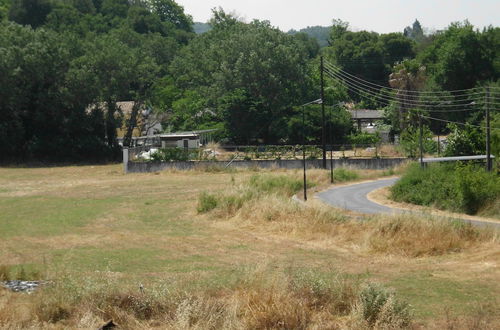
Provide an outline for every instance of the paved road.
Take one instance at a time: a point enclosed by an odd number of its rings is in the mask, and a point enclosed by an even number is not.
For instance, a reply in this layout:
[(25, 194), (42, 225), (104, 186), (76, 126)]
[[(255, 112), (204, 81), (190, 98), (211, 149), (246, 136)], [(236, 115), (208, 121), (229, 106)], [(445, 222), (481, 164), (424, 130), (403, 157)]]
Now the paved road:
[[(395, 209), (372, 202), (366, 197), (370, 192), (381, 188), (393, 185), (399, 178), (392, 178), (356, 184), (346, 186), (336, 187), (320, 193), (316, 195), (322, 201), (330, 205), (348, 210), (366, 214), (394, 213), (414, 213), (416, 212), (397, 209)], [(500, 229), (500, 223), (496, 223), (484, 221), (446, 217), (442, 217), (451, 220), (460, 220), (479, 226), (492, 226)]]
[(369, 182), (356, 184), (334, 188), (317, 194), (318, 198), (328, 204), (348, 210), (367, 214), (390, 213), (394, 213), (400, 211), (373, 202), (367, 199), (367, 194), (374, 190), (393, 185), (399, 178), (391, 178), (389, 179), (380, 180)]

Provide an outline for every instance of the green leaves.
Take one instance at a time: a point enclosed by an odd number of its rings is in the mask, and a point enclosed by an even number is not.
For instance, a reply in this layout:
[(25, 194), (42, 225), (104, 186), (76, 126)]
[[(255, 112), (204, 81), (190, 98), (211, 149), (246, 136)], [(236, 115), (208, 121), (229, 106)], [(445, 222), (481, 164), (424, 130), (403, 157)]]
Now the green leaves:
[(181, 89), (195, 91), (206, 100), (206, 106), (216, 112), (217, 117), (225, 122), (227, 132), (233, 141), (248, 143), (257, 138), (262, 138), (268, 142), (274, 142), (284, 135), (277, 130), (286, 124), (286, 118), (292, 113), (288, 110), (293, 106), (301, 103), (307, 84), (307, 62), (308, 56), (303, 43), (299, 43), (297, 39), (271, 27), (269, 23), (256, 21), (249, 24), (242, 24), (223, 12), (216, 15), (214, 29), (197, 37), (176, 57), (171, 66), (176, 86)]

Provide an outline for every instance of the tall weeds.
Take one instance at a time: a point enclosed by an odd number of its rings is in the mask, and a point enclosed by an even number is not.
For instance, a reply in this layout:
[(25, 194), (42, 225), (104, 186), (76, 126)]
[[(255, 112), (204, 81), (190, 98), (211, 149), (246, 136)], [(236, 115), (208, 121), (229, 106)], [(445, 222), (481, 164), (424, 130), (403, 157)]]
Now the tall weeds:
[[(367, 304), (365, 286), (374, 288), (369, 294), (385, 297), (386, 291), (383, 287), (363, 283), (357, 279), (346, 277), (333, 271), (319, 273), (313, 270), (291, 269), (277, 269), (266, 263), (248, 269), (234, 285), (221, 289), (191, 290), (180, 287), (148, 286), (143, 291), (119, 288), (114, 284), (101, 286), (98, 281), (78, 284), (72, 280), (62, 285), (57, 285), (46, 291), (23, 297), (25, 306), (29, 306), (31, 318), (25, 319), (21, 322), (17, 315), (9, 317), (8, 309), (18, 307), (0, 303), (0, 315), (7, 317), (0, 319), (0, 328), (30, 327), (43, 328), (97, 328), (106, 320), (111, 319), (123, 329), (152, 328), (175, 329), (296, 329), (352, 327), (349, 323), (356, 324), (355, 328), (368, 329), (375, 325), (387, 328), (396, 324), (406, 328), (411, 322), (407, 316), (408, 305), (398, 301), (398, 308), (387, 308), (395, 295), (387, 296), (387, 301)], [(10, 295), (10, 303), (19, 298)], [(402, 318), (408, 322), (401, 323)]]
[(291, 191), (300, 185), (295, 181), (284, 177), (254, 176), (246, 183), (219, 194), (202, 193), (199, 198), (198, 211), (206, 212), (212, 210), (218, 219), (231, 219), (245, 223), (251, 223), (261, 228), (274, 231), (283, 235), (289, 235), (317, 240), (334, 238), (337, 243), (355, 244), (367, 252), (398, 255), (408, 257), (432, 256), (458, 252), (478, 245), (498, 242), (498, 232), (490, 228), (483, 229), (458, 221), (452, 221), (445, 219), (411, 215), (382, 216), (372, 217), (363, 222), (353, 221), (339, 211), (319, 204), (304, 206), (296, 203), (289, 198)]

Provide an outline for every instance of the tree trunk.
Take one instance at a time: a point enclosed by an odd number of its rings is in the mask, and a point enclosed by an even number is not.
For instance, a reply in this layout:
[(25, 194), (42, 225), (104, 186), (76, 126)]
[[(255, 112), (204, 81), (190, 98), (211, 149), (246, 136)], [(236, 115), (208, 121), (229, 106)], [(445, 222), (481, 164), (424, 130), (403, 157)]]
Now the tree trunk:
[(142, 101), (135, 101), (131, 112), (129, 120), (127, 122), (127, 129), (126, 133), (124, 137), (123, 144), (124, 147), (130, 147), (132, 140), (133, 130), (137, 125), (137, 118), (139, 111), (142, 106)]

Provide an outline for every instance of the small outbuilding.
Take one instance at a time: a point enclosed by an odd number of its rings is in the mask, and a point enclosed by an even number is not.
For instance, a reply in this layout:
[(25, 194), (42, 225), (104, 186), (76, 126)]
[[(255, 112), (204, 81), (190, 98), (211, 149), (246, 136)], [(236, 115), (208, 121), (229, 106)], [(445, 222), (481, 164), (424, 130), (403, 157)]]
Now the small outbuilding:
[(355, 123), (357, 127), (358, 131), (362, 132), (363, 129), (370, 128), (374, 127), (375, 122), (384, 119), (384, 114), (383, 110), (378, 110), (356, 109), (353, 110), (349, 110), (352, 119)]
[(217, 131), (215, 128), (210, 130), (204, 130), (168, 133), (137, 137), (132, 137), (132, 146), (137, 147), (141, 146), (145, 147), (162, 148), (172, 148), (195, 149), (199, 148), (207, 143), (212, 141), (213, 133)]

